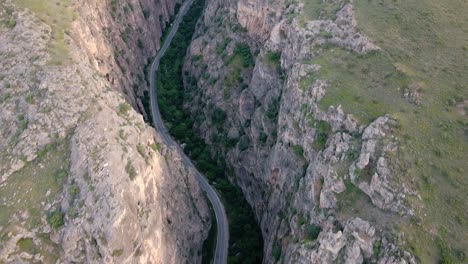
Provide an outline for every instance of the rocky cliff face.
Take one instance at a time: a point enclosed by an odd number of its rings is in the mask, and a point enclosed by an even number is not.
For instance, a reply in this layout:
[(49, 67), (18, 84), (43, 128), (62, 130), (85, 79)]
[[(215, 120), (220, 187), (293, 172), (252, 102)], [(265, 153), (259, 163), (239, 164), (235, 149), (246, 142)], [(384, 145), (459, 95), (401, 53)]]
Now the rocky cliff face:
[[(30, 10), (22, 9), (22, 4), (15, 1), (0, 2), (0, 69), (1, 123), (0, 156), (0, 263), (45, 262), (127, 263), (131, 262), (170, 263), (200, 262), (201, 247), (209, 226), (209, 211), (205, 200), (195, 180), (193, 172), (184, 167), (177, 152), (159, 143), (159, 136), (127, 102), (135, 105), (134, 84), (145, 89), (143, 73), (144, 61), (156, 52), (160, 35), (176, 5), (176, 1), (130, 1), (118, 4), (114, 1), (81, 1), (47, 6), (46, 2), (28, 6)], [(73, 16), (74, 20), (67, 22), (62, 19), (65, 13)]]
[[(400, 183), (394, 172), (395, 154), (398, 150), (398, 140), (391, 135), (398, 125), (390, 116), (383, 116), (367, 124), (344, 112), (339, 104), (322, 109), (319, 103), (331, 85), (330, 80), (314, 77), (322, 68), (310, 61), (329, 49), (343, 49), (350, 53), (362, 55), (378, 51), (379, 47), (357, 29), (351, 1), (331, 1), (336, 9), (332, 17), (322, 16), (316, 19), (308, 19), (304, 14), (304, 5), (300, 2), (288, 1), (240, 0), (236, 1), (209, 1), (207, 10), (190, 49), (185, 66), (187, 92), (192, 99), (186, 106), (194, 117), (199, 132), (217, 153), (223, 153), (223, 158), (234, 172), (232, 180), (240, 185), (261, 224), (265, 245), (264, 263), (329, 263), (333, 262), (358, 263), (368, 260), (384, 263), (401, 263), (414, 262), (414, 257), (396, 246), (396, 234), (382, 228), (388, 220), (405, 219), (397, 215), (413, 215), (412, 210), (405, 205), (405, 197), (414, 193), (405, 185)], [(222, 120), (218, 119), (220, 111), (226, 115)]]

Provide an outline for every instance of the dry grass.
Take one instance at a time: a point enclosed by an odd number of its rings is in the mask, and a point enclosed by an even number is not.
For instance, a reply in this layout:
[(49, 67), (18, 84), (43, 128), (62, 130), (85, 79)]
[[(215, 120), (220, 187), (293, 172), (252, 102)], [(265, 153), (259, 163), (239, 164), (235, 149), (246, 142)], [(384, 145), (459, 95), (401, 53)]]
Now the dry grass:
[(21, 8), (26, 8), (35, 13), (42, 21), (51, 26), (52, 30), (52, 39), (50, 43), (51, 63), (56, 65), (65, 64), (69, 61), (69, 52), (65, 37), (66, 32), (69, 30), (71, 22), (73, 21), (75, 14), (72, 12), (70, 0), (13, 0), (15, 5)]
[[(312, 62), (323, 66), (316, 77), (332, 80), (333, 85), (328, 91), (321, 103), (323, 107), (341, 104), (345, 110), (357, 116), (364, 124), (383, 114), (389, 113), (398, 119), (401, 125), (396, 134), (401, 141), (401, 147), (395, 164), (400, 168), (395, 177), (419, 191), (422, 199), (409, 198), (408, 202), (417, 209), (417, 218), (415, 222), (399, 224), (398, 228), (404, 232), (411, 251), (424, 263), (435, 263), (439, 261), (446, 263), (466, 261), (468, 254), (468, 210), (468, 179), (466, 175), (468, 170), (466, 151), (468, 147), (468, 120), (457, 108), (468, 96), (468, 20), (466, 16), (468, 2), (463, 0), (440, 1), (436, 0), (410, 0), (404, 1), (354, 0), (359, 30), (371, 37), (383, 51), (364, 56), (358, 56), (332, 46)], [(403, 90), (417, 86), (420, 90), (420, 105), (411, 104), (403, 98)]]

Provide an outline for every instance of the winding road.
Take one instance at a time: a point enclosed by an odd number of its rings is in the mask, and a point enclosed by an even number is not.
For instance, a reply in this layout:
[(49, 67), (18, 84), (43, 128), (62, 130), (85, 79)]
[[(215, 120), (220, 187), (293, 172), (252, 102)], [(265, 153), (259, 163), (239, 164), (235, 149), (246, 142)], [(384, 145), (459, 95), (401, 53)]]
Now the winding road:
[(227, 263), (229, 233), (228, 222), (224, 207), (219, 197), (213, 188), (209, 184), (205, 177), (197, 170), (189, 158), (184, 153), (180, 146), (174, 141), (167, 131), (162, 120), (159, 109), (157, 98), (156, 74), (161, 60), (173, 39), (183, 18), (189, 9), (194, 0), (189, 0), (183, 4), (176, 19), (173, 23), (171, 30), (164, 43), (153, 62), (151, 66), (150, 79), (151, 101), (151, 108), (154, 126), (161, 134), (164, 142), (167, 146), (175, 148), (179, 151), (185, 166), (190, 167), (196, 172), (196, 176), (201, 188), (205, 193), (208, 199), (211, 203), (215, 213), (217, 224), (217, 232), (216, 247), (213, 262), (215, 264), (223, 264)]

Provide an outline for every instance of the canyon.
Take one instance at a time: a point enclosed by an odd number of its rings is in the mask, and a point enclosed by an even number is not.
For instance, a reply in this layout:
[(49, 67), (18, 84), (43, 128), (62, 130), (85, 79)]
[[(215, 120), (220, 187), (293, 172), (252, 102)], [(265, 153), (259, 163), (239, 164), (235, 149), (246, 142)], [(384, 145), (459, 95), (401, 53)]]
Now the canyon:
[[(466, 111), (468, 91), (465, 74), (468, 69), (468, 24), (463, 13), (468, 7), (464, 1), (440, 2), (433, 1), (295, 0), (205, 0), (200, 17), (190, 17), (174, 39), (157, 73), (158, 97), (162, 115), (169, 132), (221, 197), (227, 212), (230, 231), (228, 263), (465, 263), (467, 258), (467, 193), (466, 163), (467, 127)], [(150, 67), (183, 1), (162, 0), (56, 1), (4, 0), (0, 7), (0, 263), (210, 263), (204, 253), (216, 221), (197, 179), (197, 170), (185, 162), (182, 152), (166, 143), (165, 134), (150, 125), (153, 116), (150, 104)]]

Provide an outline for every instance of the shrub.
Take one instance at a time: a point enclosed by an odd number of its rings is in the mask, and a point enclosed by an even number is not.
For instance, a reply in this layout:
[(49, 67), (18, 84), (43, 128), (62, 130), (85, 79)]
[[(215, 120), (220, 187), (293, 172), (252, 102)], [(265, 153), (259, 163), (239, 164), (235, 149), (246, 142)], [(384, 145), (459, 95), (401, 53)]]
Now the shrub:
[(265, 144), (267, 140), (268, 137), (267, 134), (262, 131), (261, 133), (260, 131), (259, 137), (259, 141), (263, 144)]
[(227, 37), (229, 38), (226, 38), (223, 42), (218, 45), (216, 49), (216, 53), (219, 55), (223, 54), (227, 46), (231, 41), (231, 38)]
[(277, 244), (276, 243), (273, 247), (272, 252), (272, 254), (276, 262), (279, 261), (281, 256), (282, 252), (281, 246)]
[(47, 221), (48, 219), (48, 223), (52, 228), (57, 229), (62, 226), (64, 225), (64, 214), (62, 211), (58, 210), (51, 212), (48, 216)]
[(331, 127), (329, 123), (321, 120), (316, 122), (317, 138), (314, 144), (314, 146), (316, 150), (322, 150), (324, 149), (330, 133), (331, 131)]
[(154, 151), (158, 151), (158, 153), (161, 149), (161, 144), (157, 142), (156, 142), (152, 144), (151, 147)]
[(269, 119), (274, 120), (278, 117), (279, 109), (279, 102), (278, 100), (274, 100), (269, 106), (267, 112), (266, 110), (266, 115)]
[(129, 110), (131, 109), (130, 105), (129, 104), (124, 102), (124, 103), (119, 104), (118, 111), (119, 114), (123, 115), (127, 115)]
[(145, 148), (143, 144), (139, 143), (138, 142), (137, 149), (138, 153), (144, 158), (146, 158)]
[(381, 245), (381, 241), (380, 240), (376, 240), (373, 245), (373, 251), (375, 256), (379, 256), (380, 254)]
[(11, 19), (7, 22), (7, 26), (9, 29), (13, 29), (16, 25), (16, 20), (12, 19)]
[(238, 56), (240, 57), (242, 65), (245, 68), (249, 67), (254, 65), (254, 61), (251, 53), (249, 45), (246, 43), (236, 43), (234, 50), (234, 54), (233, 57)]
[(112, 256), (115, 257), (119, 257), (123, 255), (124, 251), (123, 249), (117, 249), (119, 250), (115, 250), (112, 252)]
[(129, 176), (132, 181), (137, 175), (136, 169), (134, 167), (131, 161), (129, 159), (125, 167), (125, 169)]
[(70, 195), (72, 201), (76, 199), (78, 196), (80, 192), (80, 189), (78, 185), (76, 184), (72, 184), (68, 189), (68, 191)]
[(242, 151), (246, 151), (244, 150), (248, 149), (249, 145), (250, 145), (250, 141), (248, 137), (246, 136), (245, 136), (241, 138), (239, 142), (239, 150)]
[(298, 145), (294, 145), (296, 146), (293, 146), (293, 150), (295, 154), (301, 157), (303, 157), (304, 153), (304, 151), (302, 147), (303, 146)]
[(319, 234), (321, 230), (322, 229), (318, 226), (313, 224), (309, 224), (306, 229), (306, 233), (305, 240), (312, 241), (317, 239)]
[(226, 114), (222, 109), (218, 108), (216, 108), (213, 112), (211, 116), (213, 123), (216, 127), (222, 127), (224, 124), (226, 118)]
[(281, 63), (281, 53), (279, 52), (272, 51), (268, 51), (265, 57), (267, 63), (273, 66), (279, 66)]

